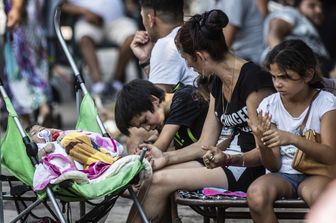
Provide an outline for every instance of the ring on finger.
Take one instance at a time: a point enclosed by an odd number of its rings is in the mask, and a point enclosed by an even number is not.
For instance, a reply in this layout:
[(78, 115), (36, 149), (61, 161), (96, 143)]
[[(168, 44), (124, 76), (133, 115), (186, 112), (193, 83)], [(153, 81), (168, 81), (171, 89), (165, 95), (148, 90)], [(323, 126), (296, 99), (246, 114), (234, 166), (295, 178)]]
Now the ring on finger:
[(210, 158), (209, 156), (209, 161), (213, 161), (215, 158), (213, 154), (211, 154)]

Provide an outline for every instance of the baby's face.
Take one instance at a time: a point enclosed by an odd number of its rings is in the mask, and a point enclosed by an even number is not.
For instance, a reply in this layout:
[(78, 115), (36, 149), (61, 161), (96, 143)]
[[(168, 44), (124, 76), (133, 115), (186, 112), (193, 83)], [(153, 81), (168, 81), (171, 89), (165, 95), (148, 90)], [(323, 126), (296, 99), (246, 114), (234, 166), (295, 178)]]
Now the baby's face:
[(36, 143), (43, 143), (50, 142), (51, 140), (51, 134), (49, 130), (49, 129), (46, 128), (38, 125), (35, 125), (30, 129), (29, 134), (31, 137), (32, 141), (34, 141)]

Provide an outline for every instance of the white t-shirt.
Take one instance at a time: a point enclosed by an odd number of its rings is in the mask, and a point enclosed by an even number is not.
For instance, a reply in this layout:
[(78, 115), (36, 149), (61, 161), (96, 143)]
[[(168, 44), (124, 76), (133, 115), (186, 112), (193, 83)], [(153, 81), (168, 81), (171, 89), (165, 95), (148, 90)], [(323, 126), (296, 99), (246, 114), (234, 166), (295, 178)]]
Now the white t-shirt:
[[(267, 37), (269, 30), (269, 26), (272, 19), (280, 19), (285, 21), (291, 25), (292, 29), (289, 35), (286, 36), (286, 39), (300, 39), (304, 41), (308, 46), (310, 46), (315, 53), (326, 58), (329, 58), (329, 55), (322, 41), (318, 32), (311, 22), (302, 14), (296, 9), (292, 7), (284, 7), (284, 8), (273, 12), (265, 19), (264, 28), (264, 43), (266, 44)], [(266, 54), (264, 51), (264, 55)]]
[(92, 12), (102, 17), (105, 23), (108, 23), (120, 18), (124, 17), (124, 11), (123, 4), (121, 0), (69, 0), (69, 3), (88, 9)]
[(194, 80), (198, 74), (188, 67), (184, 59), (180, 55), (176, 47), (174, 39), (180, 27), (176, 27), (171, 33), (157, 41), (154, 46), (151, 53), (150, 64), (149, 81), (155, 84), (159, 84), (176, 85), (179, 81), (186, 85), (193, 85)]
[[(283, 104), (280, 97), (280, 93), (276, 93), (269, 96), (262, 101), (259, 106), (257, 110), (268, 111), (272, 116), (272, 122), (276, 125), (278, 129), (292, 133), (299, 134), (298, 130), (304, 119), (308, 111), (308, 106), (305, 110), (299, 117), (294, 117), (288, 113)], [(310, 112), (303, 132), (312, 129), (316, 131), (314, 132), (320, 133), (320, 122), (322, 117), (325, 113), (336, 109), (336, 97), (332, 94), (325, 91), (321, 91), (312, 104)], [(295, 153), (297, 149), (294, 145), (287, 145), (285, 146), (280, 146), (282, 163), (281, 167), (279, 172), (291, 174), (301, 174), (292, 168), (291, 164)]]

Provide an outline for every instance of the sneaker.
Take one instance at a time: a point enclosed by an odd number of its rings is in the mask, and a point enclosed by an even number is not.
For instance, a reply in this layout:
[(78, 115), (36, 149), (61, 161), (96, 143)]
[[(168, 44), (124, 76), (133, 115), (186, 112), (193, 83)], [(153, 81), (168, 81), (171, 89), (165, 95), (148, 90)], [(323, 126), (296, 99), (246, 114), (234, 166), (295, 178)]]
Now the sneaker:
[(97, 96), (101, 95), (103, 92), (105, 88), (105, 83), (103, 82), (96, 82), (98, 83), (94, 83), (91, 88), (92, 95)]

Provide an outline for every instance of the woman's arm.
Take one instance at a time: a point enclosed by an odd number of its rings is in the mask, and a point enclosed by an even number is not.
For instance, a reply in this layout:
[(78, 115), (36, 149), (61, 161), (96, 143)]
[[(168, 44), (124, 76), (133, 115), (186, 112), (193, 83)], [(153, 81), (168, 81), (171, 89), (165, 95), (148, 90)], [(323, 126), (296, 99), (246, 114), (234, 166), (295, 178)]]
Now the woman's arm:
[(215, 115), (215, 100), (213, 96), (210, 96), (210, 102), (208, 111), (207, 115), (202, 131), (200, 138), (197, 142), (190, 145), (179, 150), (166, 152), (163, 155), (165, 159), (165, 165), (169, 165), (181, 163), (193, 160), (200, 158), (206, 153), (202, 148), (202, 146), (212, 146), (216, 145), (220, 132), (221, 126)]

